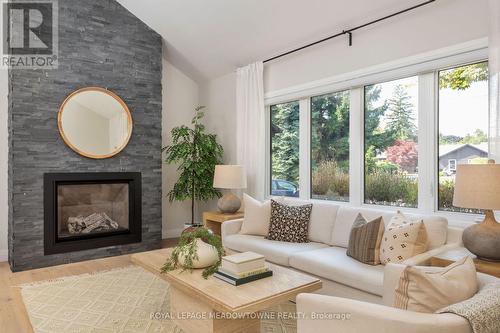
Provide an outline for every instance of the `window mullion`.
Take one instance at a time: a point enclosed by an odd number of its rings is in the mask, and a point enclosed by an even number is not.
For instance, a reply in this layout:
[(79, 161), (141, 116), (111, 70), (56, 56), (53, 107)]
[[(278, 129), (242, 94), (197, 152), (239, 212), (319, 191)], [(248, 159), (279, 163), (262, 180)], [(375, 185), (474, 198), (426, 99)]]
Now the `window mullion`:
[(419, 178), (418, 195), (419, 209), (426, 213), (432, 213), (435, 209), (435, 178), (437, 149), (436, 138), (436, 101), (435, 72), (419, 75), (418, 104), (419, 134), (418, 135), (418, 168)]
[(300, 100), (299, 105), (299, 168), (299, 195), (301, 199), (309, 199), (311, 186), (310, 183), (311, 178), (310, 173), (310, 126), (310, 121), (311, 117), (310, 110), (310, 99), (308, 98)]
[(271, 165), (272, 152), (271, 149), (271, 107), (266, 105), (265, 130), (265, 143), (266, 149), (265, 147), (266, 152), (265, 169), (266, 170), (265, 175), (265, 185), (266, 191), (265, 190), (266, 198), (271, 196), (271, 172), (272, 174)]
[(350, 111), (349, 115), (350, 121), (349, 139), (350, 147), (349, 162), (350, 184), (350, 203), (356, 206), (360, 206), (363, 201), (363, 168), (364, 152), (363, 143), (364, 139), (363, 94), (363, 87), (359, 87), (350, 90)]

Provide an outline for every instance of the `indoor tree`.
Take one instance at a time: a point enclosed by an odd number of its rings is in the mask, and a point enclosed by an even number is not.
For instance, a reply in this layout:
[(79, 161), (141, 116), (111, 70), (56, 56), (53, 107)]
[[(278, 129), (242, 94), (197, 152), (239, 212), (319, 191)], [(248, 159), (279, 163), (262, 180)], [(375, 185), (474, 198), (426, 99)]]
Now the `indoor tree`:
[(222, 146), (218, 143), (216, 135), (205, 132), (205, 126), (201, 123), (204, 113), (202, 112), (203, 106), (200, 106), (195, 109), (196, 113), (191, 122), (192, 128), (185, 125), (176, 127), (171, 130), (172, 144), (167, 146), (162, 149), (166, 154), (165, 160), (167, 164), (177, 164), (180, 175), (172, 190), (168, 191), (168, 198), (170, 202), (177, 201), (191, 200), (191, 224), (194, 225), (194, 204), (196, 200), (206, 201), (221, 196), (220, 192), (213, 187), (213, 179), (215, 166), (222, 163), (223, 150)]

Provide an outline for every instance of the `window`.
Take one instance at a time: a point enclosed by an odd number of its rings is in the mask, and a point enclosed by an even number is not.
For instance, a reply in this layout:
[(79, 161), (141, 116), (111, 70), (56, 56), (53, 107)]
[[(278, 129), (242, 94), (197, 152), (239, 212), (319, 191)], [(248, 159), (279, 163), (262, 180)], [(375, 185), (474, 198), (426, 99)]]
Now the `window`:
[(316, 199), (344, 201), (349, 201), (349, 91), (344, 91), (310, 98), (311, 100), (311, 198)]
[(270, 106), (271, 120), (271, 195), (284, 196), (299, 197), (299, 102), (290, 102)]
[(456, 170), (457, 164), (478, 163), (486, 163), (488, 156), (488, 128), (489, 124), (488, 99), (488, 62), (473, 64), (439, 71), (439, 123), (438, 176), (439, 183), (438, 192), (438, 206), (439, 210), (474, 213), (474, 210), (454, 207), (452, 204)]
[[(335, 77), (320, 84), (313, 82), (310, 86), (270, 95), (269, 99), (278, 102), (269, 106), (271, 122), (268, 131), (268, 161), (270, 178), (268, 186), (272, 195), (347, 202), (357, 205), (375, 205), (416, 209), (422, 214), (432, 214), (441, 211), (479, 214), (478, 210), (459, 208), (452, 205), (456, 171), (462, 164), (487, 163), (489, 151), (488, 61), (470, 63), (471, 57), (487, 56), (487, 47), (473, 54), (464, 54), (463, 65), (455, 66), (459, 54), (449, 55), (454, 67), (446, 67), (446, 58), (441, 57), (437, 60), (395, 69), (389, 66), (383, 71), (360, 75), (359, 71), (350, 79)], [(454, 217), (459, 220), (470, 221), (475, 218), (462, 214)], [(293, 100), (299, 94), (303, 96), (299, 100), (283, 103), (278, 98)], [(407, 73), (422, 73), (413, 76)]]
[[(456, 171), (456, 160), (454, 159), (450, 159), (448, 162), (448, 169), (451, 171)], [(472, 160), (467, 160), (470, 161)]]
[(365, 104), (364, 109), (364, 155), (365, 175), (364, 202), (370, 204), (412, 207), (417, 207), (418, 201), (418, 76), (372, 85), (364, 87)]

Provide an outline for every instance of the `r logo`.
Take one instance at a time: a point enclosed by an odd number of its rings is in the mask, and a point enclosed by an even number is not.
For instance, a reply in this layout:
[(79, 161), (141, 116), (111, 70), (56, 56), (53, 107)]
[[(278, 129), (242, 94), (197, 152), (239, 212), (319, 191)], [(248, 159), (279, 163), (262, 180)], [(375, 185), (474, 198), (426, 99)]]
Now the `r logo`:
[(10, 2), (4, 4), (4, 44), (4, 50), (8, 50), (8, 54), (15, 55), (38, 54), (38, 55), (47, 54), (52, 54), (53, 50), (53, 2)]

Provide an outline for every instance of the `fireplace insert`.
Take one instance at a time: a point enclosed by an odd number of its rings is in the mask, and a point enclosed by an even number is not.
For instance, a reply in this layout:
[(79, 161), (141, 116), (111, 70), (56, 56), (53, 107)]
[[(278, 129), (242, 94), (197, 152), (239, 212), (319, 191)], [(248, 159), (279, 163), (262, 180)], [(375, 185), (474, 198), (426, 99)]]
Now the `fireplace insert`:
[(119, 172), (115, 173), (44, 173), (44, 254), (62, 253), (137, 242), (141, 242), (141, 194), (141, 173)]

